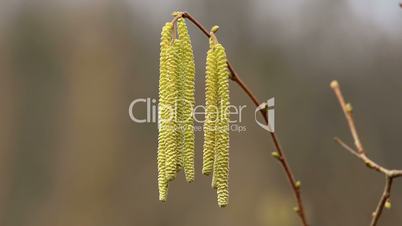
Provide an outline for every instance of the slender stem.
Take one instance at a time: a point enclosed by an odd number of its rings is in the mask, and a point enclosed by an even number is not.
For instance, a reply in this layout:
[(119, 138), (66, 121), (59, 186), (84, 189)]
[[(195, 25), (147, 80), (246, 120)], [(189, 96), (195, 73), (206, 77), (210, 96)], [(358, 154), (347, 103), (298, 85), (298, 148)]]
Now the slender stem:
[[(241, 79), (237, 73), (233, 68), (233, 67), (229, 61), (227, 62), (228, 66), (229, 71), (230, 70), (232, 77), (231, 75), (231, 80), (232, 80), (238, 84), (241, 88), (250, 98), (254, 104), (255, 106), (259, 106), (261, 103), (257, 98), (246, 85)], [(260, 111), (260, 112), (263, 117), (266, 124), (268, 124), (268, 118), (266, 113), (266, 109), (265, 108), (261, 110)]]
[(336, 137), (334, 139), (338, 144), (362, 161), (368, 167), (378, 172), (393, 178), (402, 176), (402, 170), (390, 170), (383, 167), (369, 158), (364, 154), (360, 154), (355, 150), (351, 147), (349, 146), (343, 141), (340, 138)]
[(215, 34), (216, 31), (212, 31), (212, 28), (210, 34), (210, 38), (212, 41), (213, 45), (219, 44), (218, 43), (218, 42), (217, 38)]
[(336, 96), (337, 97), (343, 111), (347, 120), (354, 142), (357, 149), (358, 153), (364, 153), (364, 149), (361, 143), (355, 124), (352, 113), (352, 107), (350, 103), (346, 103), (340, 89), (339, 85), (337, 81), (333, 81), (331, 84), (331, 88), (333, 89)]
[(375, 211), (372, 214), (372, 220), (370, 226), (376, 226), (380, 218), (384, 208), (391, 195), (391, 190), (393, 179), (398, 177), (402, 177), (402, 170), (391, 170), (384, 167), (369, 158), (366, 153), (359, 139), (357, 131), (355, 125), (352, 113), (352, 109), (350, 103), (346, 104), (339, 85), (337, 81), (333, 81), (330, 85), (334, 92), (343, 110), (354, 140), (356, 150), (351, 147), (344, 142), (340, 139), (336, 137), (334, 138), (337, 143), (352, 154), (362, 161), (367, 167), (380, 173), (384, 175), (386, 180), (384, 191), (377, 206)]
[(176, 39), (177, 33), (177, 28), (176, 21), (184, 15), (180, 12), (175, 12), (172, 14), (174, 17), (171, 22), (173, 25), (172, 34), (171, 32), (172, 41)]
[(376, 226), (384, 209), (386, 203), (390, 197), (391, 193), (390, 195), (393, 180), (394, 178), (389, 176), (385, 176), (385, 181), (386, 179), (384, 190), (382, 195), (377, 206), (375, 211), (372, 214), (372, 220), (370, 226)]
[[(295, 195), (297, 203), (297, 207), (295, 210), (300, 218), (303, 226), (308, 226), (307, 220), (301, 196), (300, 183), (296, 180), (287, 160), (287, 159), (277, 137), (276, 133), (270, 131), (271, 138), (273, 142), (277, 152), (279, 156), (278, 159), (284, 170)], [(229, 78), (241, 87), (241, 88), (252, 101), (256, 105), (254, 106), (259, 106), (261, 103), (257, 98), (241, 79), (237, 72), (234, 69), (231, 63), (227, 61), (228, 68), (231, 73), (231, 78)], [(210, 34), (208, 31), (200, 22), (187, 12), (183, 12), (182, 16), (190, 21), (203, 32), (203, 34), (209, 38)], [(262, 109), (260, 112), (264, 119), (264, 120), (268, 126), (268, 118), (266, 113), (266, 109)]]

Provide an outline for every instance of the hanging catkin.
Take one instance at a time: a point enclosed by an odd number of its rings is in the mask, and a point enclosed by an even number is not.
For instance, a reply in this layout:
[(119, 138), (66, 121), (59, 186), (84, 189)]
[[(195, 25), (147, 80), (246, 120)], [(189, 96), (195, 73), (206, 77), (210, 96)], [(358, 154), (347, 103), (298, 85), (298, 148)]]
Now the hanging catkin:
[(176, 83), (179, 76), (179, 62), (180, 44), (180, 40), (176, 39), (173, 44), (168, 50), (168, 58), (167, 62), (168, 66), (168, 83), (167, 106), (169, 109), (170, 116), (167, 120), (168, 127), (167, 130), (168, 132), (166, 140), (166, 177), (169, 182), (175, 179), (177, 171), (177, 165), (179, 158), (179, 151), (177, 141), (177, 115), (176, 106), (178, 94), (177, 85)]
[(211, 30), (210, 47), (207, 53), (206, 68), (206, 106), (207, 112), (204, 127), (204, 139), (203, 162), (203, 174), (208, 175), (213, 171), (211, 186), (217, 190), (218, 204), (221, 208), (227, 206), (229, 195), (228, 187), (229, 165), (229, 114), (228, 110), (229, 104), (229, 72), (227, 66), (227, 60), (224, 47), (218, 43), (213, 33), (218, 29), (215, 27)]
[(184, 93), (184, 88), (185, 80), (184, 82), (185, 70), (185, 65), (182, 59), (184, 54), (183, 47), (183, 42), (180, 38), (175, 41), (179, 42), (179, 47), (177, 55), (178, 63), (177, 69), (179, 73), (176, 73), (176, 88), (177, 92), (176, 107), (176, 123), (177, 127), (175, 133), (176, 133), (177, 151), (177, 166), (176, 171), (179, 172), (183, 168), (184, 164), (184, 159), (185, 139), (184, 135), (185, 131), (184, 126), (185, 115), (184, 108), (185, 104)]
[(217, 44), (216, 47), (217, 68), (218, 80), (217, 84), (218, 86), (218, 117), (217, 128), (215, 136), (215, 147), (216, 152), (215, 159), (215, 164), (216, 168), (214, 171), (217, 186), (218, 204), (221, 207), (225, 207), (228, 203), (229, 193), (228, 188), (229, 166), (229, 114), (228, 110), (229, 104), (229, 72), (227, 66), (227, 59), (224, 47), (220, 44)]
[(203, 164), (202, 173), (205, 175), (210, 175), (212, 171), (214, 162), (215, 148), (215, 135), (218, 103), (217, 98), (217, 68), (216, 53), (214, 45), (210, 40), (210, 48), (207, 53), (206, 64), (206, 77), (205, 94), (206, 110), (206, 114), (204, 128), (204, 134), (203, 157)]
[[(168, 184), (166, 176), (166, 170), (165, 166), (166, 158), (166, 146), (167, 132), (166, 123), (163, 119), (168, 117), (168, 112), (166, 108), (160, 107), (158, 115), (159, 119), (158, 121), (159, 123), (158, 128), (159, 132), (158, 137), (158, 152), (157, 157), (158, 175), (159, 201), (166, 201), (168, 192)], [(160, 51), (160, 68), (159, 91), (159, 100), (160, 106), (164, 106), (167, 102), (168, 90), (168, 67), (167, 63), (168, 59), (168, 51), (171, 40), (171, 32), (173, 27), (173, 23), (166, 23), (162, 30), (161, 34)]]
[[(178, 171), (183, 167), (187, 182), (194, 182), (194, 132), (193, 111), (195, 103), (194, 92), (195, 65), (191, 41), (184, 18), (177, 18), (177, 39), (172, 22), (166, 23), (161, 32), (160, 55), (159, 109), (158, 114), (158, 177), (159, 197), (160, 201), (167, 201), (168, 183), (175, 179)], [(207, 55), (206, 70), (206, 117), (204, 127), (203, 166), (202, 172), (206, 175), (212, 174), (212, 187), (217, 188), (218, 204), (221, 208), (227, 206), (229, 194), (228, 189), (229, 163), (229, 116), (228, 112), (229, 102), (229, 86), (228, 82), (229, 76), (225, 51), (222, 45), (218, 43), (214, 34), (219, 27), (214, 26), (211, 30), (210, 48)]]
[(182, 83), (180, 84), (181, 94), (181, 104), (180, 106), (183, 120), (181, 125), (184, 137), (184, 144), (182, 152), (183, 153), (184, 169), (186, 180), (190, 182), (194, 181), (194, 154), (194, 133), (193, 110), (195, 103), (194, 93), (195, 91), (194, 83), (195, 75), (195, 68), (193, 52), (190, 37), (184, 18), (180, 18), (177, 22), (178, 28), (178, 34), (181, 41), (181, 54), (182, 74), (181, 79)]

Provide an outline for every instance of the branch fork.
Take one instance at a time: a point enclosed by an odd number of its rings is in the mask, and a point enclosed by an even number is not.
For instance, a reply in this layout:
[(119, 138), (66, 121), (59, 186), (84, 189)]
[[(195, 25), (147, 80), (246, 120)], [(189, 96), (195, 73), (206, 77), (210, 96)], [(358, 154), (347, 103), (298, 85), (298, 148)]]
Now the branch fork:
[(354, 141), (355, 148), (352, 148), (339, 138), (337, 137), (334, 138), (335, 142), (336, 142), (350, 153), (362, 161), (368, 168), (378, 172), (384, 175), (385, 179), (385, 184), (383, 193), (378, 203), (376, 208), (372, 214), (372, 218), (370, 226), (376, 226), (378, 223), (384, 209), (385, 208), (391, 208), (391, 203), (390, 199), (392, 186), (394, 178), (402, 177), (402, 170), (388, 169), (384, 167), (372, 160), (368, 157), (359, 137), (355, 124), (352, 107), (351, 103), (346, 103), (342, 94), (339, 83), (336, 81), (332, 81), (330, 85), (334, 92), (343, 111), (349, 127), (352, 136)]

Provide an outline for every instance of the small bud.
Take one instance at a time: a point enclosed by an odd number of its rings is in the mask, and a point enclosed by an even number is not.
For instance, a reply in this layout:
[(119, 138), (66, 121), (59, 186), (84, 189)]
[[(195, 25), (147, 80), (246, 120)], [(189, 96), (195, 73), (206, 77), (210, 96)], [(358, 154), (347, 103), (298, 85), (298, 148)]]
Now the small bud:
[(272, 151), (272, 156), (277, 159), (280, 159), (280, 154), (278, 152), (274, 151), (273, 153)]
[(299, 207), (295, 206), (294, 208), (293, 206), (293, 211), (298, 212), (300, 211)]
[(330, 84), (330, 86), (333, 90), (334, 89), (339, 87), (339, 84), (337, 80), (333, 80)]
[(384, 207), (387, 209), (391, 209), (392, 205), (390, 200), (388, 199), (385, 203)]
[(373, 212), (372, 215), (372, 217), (375, 217), (377, 215), (376, 212)]
[(212, 34), (213, 33), (216, 33), (218, 31), (219, 27), (220, 26), (214, 25), (211, 29)]
[(301, 186), (301, 181), (297, 180), (295, 183), (296, 188), (298, 188), (298, 190)]
[(353, 109), (351, 103), (347, 103), (345, 107), (346, 112), (348, 113), (352, 113)]
[(372, 168), (374, 168), (373, 164), (371, 162), (367, 161), (365, 163), (367, 167)]

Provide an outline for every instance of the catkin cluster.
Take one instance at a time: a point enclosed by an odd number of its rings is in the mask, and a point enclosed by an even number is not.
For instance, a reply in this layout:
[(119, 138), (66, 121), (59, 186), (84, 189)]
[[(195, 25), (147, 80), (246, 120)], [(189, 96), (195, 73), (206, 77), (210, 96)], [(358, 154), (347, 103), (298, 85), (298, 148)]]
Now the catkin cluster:
[(193, 53), (189, 34), (184, 19), (181, 18), (177, 20), (177, 33), (178, 37), (173, 39), (174, 25), (170, 22), (166, 23), (161, 32), (160, 55), (159, 103), (158, 126), (159, 133), (158, 138), (158, 153), (157, 157), (158, 163), (158, 176), (159, 198), (162, 201), (166, 201), (168, 192), (168, 183), (176, 178), (177, 172), (184, 168), (185, 177), (188, 182), (194, 181), (194, 139), (193, 118), (192, 116), (194, 104), (194, 85), (195, 69)]
[(206, 66), (206, 117), (204, 127), (203, 165), (202, 173), (209, 176), (212, 172), (212, 187), (217, 190), (218, 200), (218, 204), (221, 208), (227, 206), (229, 196), (228, 187), (229, 165), (229, 116), (228, 112), (229, 102), (229, 72), (227, 66), (227, 60), (224, 47), (215, 40), (211, 38), (210, 43), (210, 48), (207, 53)]
[[(194, 95), (194, 85), (195, 69), (193, 53), (190, 38), (184, 18), (177, 18), (176, 24), (169, 22), (162, 28), (160, 48), (160, 72), (158, 126), (159, 131), (158, 140), (158, 151), (157, 155), (159, 198), (162, 202), (167, 200), (169, 182), (175, 179), (178, 172), (183, 168), (187, 182), (194, 182), (194, 132), (193, 111), (195, 102)], [(229, 114), (228, 110), (229, 104), (229, 74), (225, 49), (217, 40), (213, 33), (217, 31), (217, 26), (211, 30), (210, 47), (207, 54), (206, 67), (206, 112), (204, 128), (203, 163), (202, 173), (206, 175), (212, 175), (212, 187), (217, 190), (218, 204), (221, 208), (227, 206), (229, 196), (228, 187), (229, 165)]]

